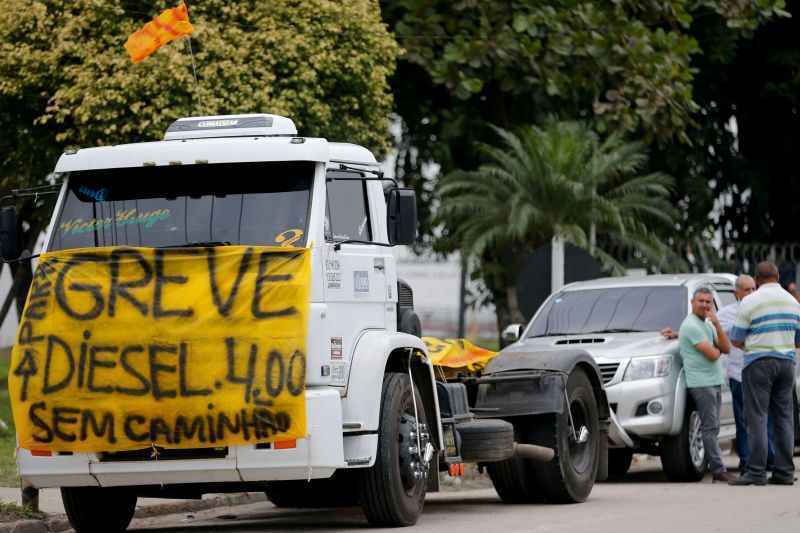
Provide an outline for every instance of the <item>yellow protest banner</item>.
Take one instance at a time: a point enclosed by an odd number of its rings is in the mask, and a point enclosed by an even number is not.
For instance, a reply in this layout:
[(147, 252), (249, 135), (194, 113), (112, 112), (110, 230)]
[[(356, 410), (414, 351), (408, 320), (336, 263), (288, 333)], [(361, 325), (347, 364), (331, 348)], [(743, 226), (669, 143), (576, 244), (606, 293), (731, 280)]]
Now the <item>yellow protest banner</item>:
[(95, 452), (141, 449), (155, 445), (167, 448), (192, 448), (247, 444), (304, 437), (306, 433), (305, 399), (306, 345), (310, 276), (310, 251), (299, 248), (229, 246), (161, 249), (116, 247), (69, 250), (45, 254), (40, 258), (12, 354), (9, 385), (19, 445), (32, 450)]
[(465, 339), (448, 339), (444, 340), (432, 337), (422, 337), (431, 358), (432, 365), (450, 368), (466, 368), (471, 371), (480, 370), (498, 353), (496, 352), (482, 348)]

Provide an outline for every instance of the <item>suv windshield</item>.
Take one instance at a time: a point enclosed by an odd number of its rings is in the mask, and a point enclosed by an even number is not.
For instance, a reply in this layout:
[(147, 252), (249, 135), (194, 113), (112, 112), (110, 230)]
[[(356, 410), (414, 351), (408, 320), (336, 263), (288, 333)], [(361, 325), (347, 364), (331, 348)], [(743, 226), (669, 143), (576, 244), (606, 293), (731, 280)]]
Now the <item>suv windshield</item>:
[(164, 247), (211, 243), (218, 244), (305, 245), (311, 185), (314, 171), (314, 162), (281, 162), (277, 163), (252, 163), (151, 166), (75, 172), (69, 174), (68, 188), (63, 206), (56, 220), (50, 245), (51, 250), (71, 248), (122, 245), (152, 247)]
[(529, 337), (599, 333), (641, 331), (658, 331), (668, 326), (677, 332), (688, 311), (687, 291), (685, 287), (668, 286), (664, 287), (626, 287), (564, 291), (553, 296), (545, 305), (535, 319), (529, 332)]

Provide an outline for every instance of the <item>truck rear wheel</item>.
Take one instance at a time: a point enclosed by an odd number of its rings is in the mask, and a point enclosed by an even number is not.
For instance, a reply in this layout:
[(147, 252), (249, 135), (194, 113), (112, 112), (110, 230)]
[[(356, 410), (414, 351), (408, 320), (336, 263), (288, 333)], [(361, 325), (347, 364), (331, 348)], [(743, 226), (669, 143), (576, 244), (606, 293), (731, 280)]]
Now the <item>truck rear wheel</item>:
[(133, 493), (124, 489), (93, 487), (76, 487), (74, 488), (61, 488), (62, 499), (67, 517), (76, 533), (116, 533), (125, 531), (133, 518), (136, 506), (137, 496)]
[(691, 482), (701, 480), (705, 474), (707, 465), (702, 439), (700, 416), (692, 402), (688, 402), (686, 408), (682, 427), (679, 434), (665, 438), (662, 443), (660, 456), (664, 473), (669, 481)]
[[(554, 459), (547, 463), (536, 464), (537, 482), (541, 484), (547, 501), (555, 503), (576, 503), (585, 501), (590, 494), (597, 476), (600, 460), (599, 410), (592, 385), (585, 371), (575, 368), (566, 381), (568, 404), (561, 414), (549, 415), (554, 423), (535, 426), (537, 443), (553, 448), (556, 454)], [(573, 423), (575, 432), (579, 435), (584, 426), (588, 432), (585, 442), (580, 442), (573, 433)]]
[[(553, 448), (556, 456), (547, 463), (536, 462), (515, 457), (503, 462), (487, 465), (490, 476), (501, 499), (508, 503), (538, 502), (543, 500), (555, 503), (570, 503), (583, 502), (588, 498), (596, 479), (600, 461), (599, 411), (591, 382), (583, 370), (577, 369), (570, 374), (567, 383), (567, 392), (569, 412), (565, 409), (562, 413), (536, 416), (515, 424), (515, 433), (519, 442), (535, 444)], [(579, 442), (575, 437), (570, 419), (570, 413), (577, 432), (584, 426), (588, 433), (585, 442)]]
[[(429, 466), (423, 459), (427, 445), (430, 441), (424, 407), (416, 387), (412, 388), (409, 377), (402, 373), (388, 373), (384, 375), (378, 436), (377, 457), (373, 466), (361, 472), (359, 493), (363, 510), (371, 525), (391, 527), (408, 526), (416, 523), (423, 509)], [(416, 398), (416, 417), (414, 404)]]

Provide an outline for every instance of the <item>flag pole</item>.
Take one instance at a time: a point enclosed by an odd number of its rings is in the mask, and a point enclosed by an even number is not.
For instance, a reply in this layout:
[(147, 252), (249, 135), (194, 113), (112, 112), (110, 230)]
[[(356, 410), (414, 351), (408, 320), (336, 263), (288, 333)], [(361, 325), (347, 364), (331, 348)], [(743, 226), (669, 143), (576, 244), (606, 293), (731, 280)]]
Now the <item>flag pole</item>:
[[(193, 75), (195, 83), (196, 93), (199, 89), (199, 84), (197, 75), (195, 61), (191, 41), (191, 35), (187, 35), (187, 42), (190, 54)], [(189, 12), (189, 5), (187, 0), (183, 0), (187, 10), (187, 15)]]

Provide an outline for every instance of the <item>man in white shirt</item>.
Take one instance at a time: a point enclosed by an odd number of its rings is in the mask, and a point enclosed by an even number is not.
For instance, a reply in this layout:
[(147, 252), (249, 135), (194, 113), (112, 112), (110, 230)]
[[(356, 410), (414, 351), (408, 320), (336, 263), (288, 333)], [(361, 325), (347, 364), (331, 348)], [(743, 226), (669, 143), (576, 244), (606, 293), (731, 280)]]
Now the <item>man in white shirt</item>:
[[(726, 371), (730, 387), (736, 427), (736, 450), (739, 457), (739, 470), (743, 472), (749, 453), (748, 439), (744, 417), (742, 382), (742, 376), (744, 352), (739, 348), (732, 346), (728, 354)], [(737, 301), (721, 308), (717, 314), (719, 320), (724, 330), (729, 335), (734, 324), (741, 300), (748, 295), (756, 290), (755, 281), (750, 275), (742, 274), (735, 281), (735, 295)]]

